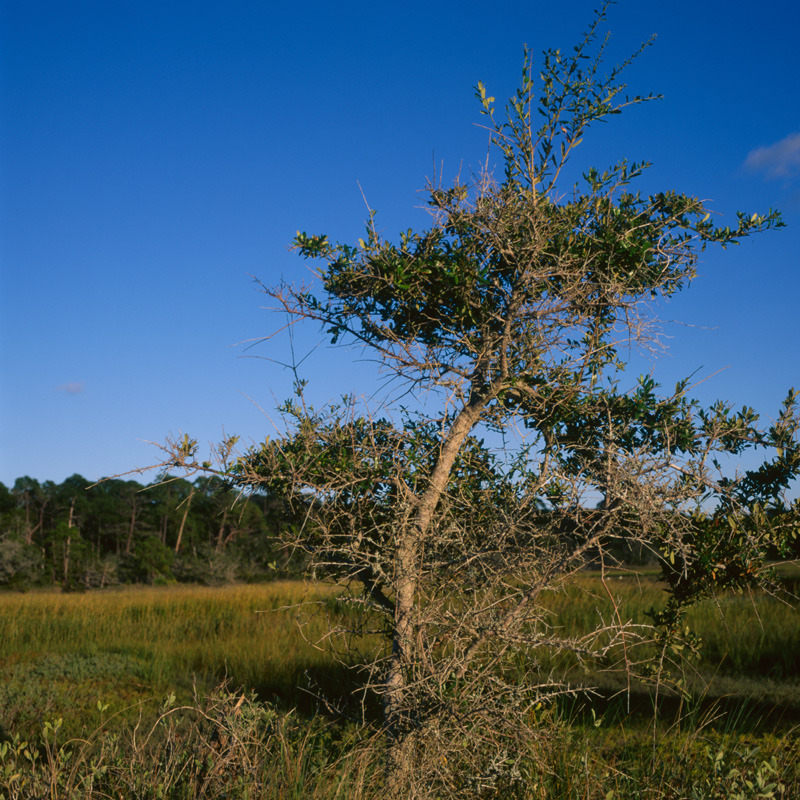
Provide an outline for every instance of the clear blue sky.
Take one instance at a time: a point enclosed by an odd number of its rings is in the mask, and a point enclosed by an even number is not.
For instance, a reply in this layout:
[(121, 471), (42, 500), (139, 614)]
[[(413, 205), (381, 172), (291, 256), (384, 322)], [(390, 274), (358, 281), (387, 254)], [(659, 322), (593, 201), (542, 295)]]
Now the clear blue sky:
[[(479, 79), (500, 99), (515, 89), (525, 42), (535, 49), (572, 46), (590, 18), (594, 0), (561, 4), (534, 2), (267, 2), (26, 0), (2, 3), (1, 256), (0, 481), (10, 485), (20, 475), (59, 481), (77, 471), (91, 480), (154, 462), (159, 454), (147, 443), (184, 430), (205, 443), (228, 431), (256, 441), (271, 431), (264, 414), (289, 392), (290, 376), (276, 365), (246, 355), (286, 358), (281, 342), (247, 351), (236, 343), (272, 332), (281, 322), (267, 312), (250, 276), (269, 282), (307, 277), (306, 267), (285, 249), (298, 228), (348, 242), (360, 237), (366, 212), (359, 184), (386, 234), (426, 223), (418, 191), (441, 162), (446, 177), (479, 164), (487, 149), (472, 88)], [(611, 8), (612, 57), (623, 56), (655, 33), (657, 41), (627, 74), (631, 92), (663, 92), (665, 100), (632, 110), (587, 139), (587, 161), (603, 167), (623, 156), (654, 161), (643, 190), (674, 189), (703, 197), (732, 224), (737, 210), (782, 209), (788, 228), (706, 256), (694, 287), (660, 312), (687, 325), (670, 325), (671, 353), (655, 363), (655, 375), (670, 384), (683, 374), (716, 375), (697, 388), (701, 399), (725, 398), (773, 414), (790, 385), (800, 385), (797, 337), (800, 261), (800, 7), (795, 1), (675, 0), (668, 4), (626, 0)], [(347, 352), (322, 346), (305, 363), (313, 398), (363, 391), (370, 371)], [(301, 355), (322, 337), (310, 329), (296, 342)]]

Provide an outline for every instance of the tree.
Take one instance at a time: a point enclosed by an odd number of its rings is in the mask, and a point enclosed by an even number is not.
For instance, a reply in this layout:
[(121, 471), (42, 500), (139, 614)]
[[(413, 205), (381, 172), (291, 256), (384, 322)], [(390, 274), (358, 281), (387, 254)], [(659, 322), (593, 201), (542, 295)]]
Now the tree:
[(34, 535), (43, 526), (45, 510), (48, 500), (41, 486), (37, 480), (24, 475), (16, 480), (11, 492), (17, 499), (18, 506), (24, 510), (23, 536), (26, 544), (32, 544)]
[[(701, 200), (670, 190), (645, 196), (631, 187), (649, 165), (622, 162), (604, 170), (588, 168), (575, 186), (563, 186), (576, 149), (591, 126), (653, 97), (625, 97), (621, 74), (644, 48), (603, 76), (604, 41), (598, 34), (605, 6), (572, 52), (545, 51), (538, 81), (531, 53), (525, 50), (521, 84), (501, 115), (481, 82), (475, 88), (502, 178), (488, 168), (467, 181), (427, 186), (432, 223), (426, 231), (407, 230), (394, 243), (378, 233), (372, 211), (364, 238), (352, 246), (299, 232), (293, 245), (302, 256), (319, 261), (317, 289), (285, 283), (262, 289), (292, 321), (321, 324), (333, 342), (361, 347), (394, 379), (391, 387), (421, 399), (411, 410), (390, 397), (376, 410), (349, 399), (318, 410), (308, 405), (299, 379), (296, 397), (282, 405), (287, 431), (218, 468), (228, 481), (281, 495), (303, 525), (286, 527), (285, 536), (308, 554), (312, 572), (348, 585), (363, 616), (357, 630), (384, 631), (385, 640), (364, 663), (367, 689), (381, 698), (388, 756), (387, 791), (391, 797), (479, 793), (482, 787), (513, 783), (520, 743), (536, 734), (531, 711), (568, 687), (548, 666), (547, 653), (617, 665), (643, 679), (659, 680), (672, 647), (692, 639), (681, 623), (685, 608), (718, 589), (765, 582), (764, 555), (769, 546), (784, 551), (796, 529), (797, 507), (789, 515), (783, 496), (800, 469), (797, 394), (791, 390), (774, 424), (762, 427), (755, 412), (719, 403), (706, 410), (688, 396), (687, 380), (665, 395), (649, 376), (626, 390), (626, 348), (658, 344), (651, 303), (688, 287), (705, 246), (734, 244), (748, 235), (782, 226), (779, 213), (739, 214), (735, 227), (718, 227)], [(546, 598), (589, 563), (605, 576), (620, 546), (651, 550), (659, 559), (671, 594), (650, 625), (632, 625), (617, 612), (585, 636), (571, 635), (550, 618)], [(191, 471), (207, 469), (189, 438), (166, 444), (171, 463)], [(719, 462), (750, 448), (765, 455), (763, 466), (727, 476)]]
[[(38, 549), (24, 539), (20, 529), (21, 511), (17, 507), (17, 497), (0, 481), (0, 586), (14, 585), (25, 586), (32, 582), (40, 565), (41, 555)], [(21, 502), (25, 503), (24, 490), (19, 498)]]

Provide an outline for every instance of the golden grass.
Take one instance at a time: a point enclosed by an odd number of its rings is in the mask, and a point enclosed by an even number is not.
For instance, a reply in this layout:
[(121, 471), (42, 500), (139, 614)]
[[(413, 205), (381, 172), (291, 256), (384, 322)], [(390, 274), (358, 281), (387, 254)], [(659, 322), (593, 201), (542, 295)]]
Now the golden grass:
[[(284, 581), (261, 585), (213, 587), (176, 586), (123, 588), (83, 594), (44, 592), (0, 595), (0, 701), (17, 705), (16, 717), (0, 711), (0, 727), (46, 713), (61, 713), (64, 705), (84, 705), (84, 718), (98, 700), (116, 699), (120, 704), (161, 696), (173, 690), (188, 695), (193, 684), (207, 690), (226, 678), (233, 687), (254, 688), (261, 696), (292, 705), (312, 703), (303, 690), (309, 683), (346, 693), (347, 676), (329, 653), (312, 645), (326, 634), (330, 613), (336, 614), (336, 589), (326, 584)], [(727, 595), (717, 603), (709, 601), (690, 611), (687, 624), (704, 640), (694, 683), (702, 691), (714, 679), (729, 693), (753, 696), (753, 686), (760, 682), (782, 701), (799, 693), (786, 690), (800, 672), (800, 617), (796, 608), (768, 597)], [(652, 576), (618, 576), (603, 583), (595, 576), (586, 576), (547, 598), (555, 626), (577, 636), (618, 614), (621, 621), (646, 622), (645, 610), (662, 605), (664, 594)]]
[(53, 653), (72, 652), (77, 648), (100, 648), (104, 650), (153, 657), (164, 651), (178, 652), (193, 649), (198, 653), (246, 653), (253, 660), (278, 660), (309, 655), (311, 650), (296, 633), (296, 622), (304, 607), (330, 594), (329, 587), (287, 581), (255, 586), (127, 588), (104, 592), (69, 594), (50, 592), (0, 596), (0, 638), (3, 656), (40, 651)]
[(290, 704), (298, 702), (298, 689), (307, 671), (322, 671), (332, 666), (331, 657), (310, 644), (323, 635), (327, 622), (317, 602), (333, 596), (332, 587), (285, 581), (253, 586), (128, 588), (82, 594), (47, 592), (0, 595), (0, 707), (0, 729), (27, 723), (35, 726), (43, 715), (59, 715), (74, 709), (73, 717), (87, 723), (97, 701), (112, 702), (112, 712), (144, 700), (155, 700), (174, 690), (186, 697), (194, 685), (207, 690), (227, 678), (234, 686), (254, 687), (264, 696), (281, 697)]
[[(330, 615), (338, 616), (335, 587), (286, 581), (253, 586), (126, 588), (83, 594), (48, 592), (0, 595), (0, 740), (15, 734), (40, 742), (43, 723), (63, 717), (62, 736), (88, 737), (95, 730), (121, 731), (120, 740), (110, 733), (107, 776), (118, 775), (120, 784), (128, 773), (160, 769), (161, 750), (137, 751), (127, 739), (138, 724), (143, 731), (157, 719), (165, 696), (176, 692), (179, 702), (192, 703), (192, 682), (202, 696), (227, 675), (232, 689), (254, 687), (262, 698), (277, 700), (283, 711), (309, 697), (297, 689), (309, 678), (328, 689), (346, 694), (347, 675), (328, 654), (309, 643), (326, 633)], [(720, 723), (710, 721), (723, 707), (718, 700), (705, 720), (684, 716), (679, 729), (667, 722), (655, 753), (643, 722), (633, 715), (621, 717), (610, 706), (601, 729), (578, 706), (553, 728), (548, 775), (530, 783), (525, 797), (618, 797), (641, 798), (642, 785), (653, 783), (653, 797), (668, 796), (675, 775), (686, 773), (679, 782), (725, 779), (709, 771), (722, 747), (727, 765), (755, 777), (766, 755), (776, 753), (782, 778), (795, 790), (800, 787), (797, 753), (791, 719), (754, 734), (762, 710), (781, 697), (785, 707), (800, 708), (796, 683), (800, 665), (800, 619), (796, 608), (766, 596), (728, 595), (691, 610), (687, 622), (705, 640), (698, 668), (704, 677), (714, 677), (721, 694), (733, 696), (739, 710)], [(363, 796), (356, 760), (351, 763), (338, 728), (318, 717), (303, 722), (291, 715), (298, 725), (291, 741), (270, 722), (275, 742), (260, 744), (234, 764), (236, 775), (249, 764), (261, 764), (257, 789), (244, 787), (241, 796), (333, 798), (338, 780), (348, 784), (339, 796)], [(589, 631), (617, 607), (621, 620), (644, 621), (647, 608), (663, 604), (664, 594), (652, 576), (627, 575), (601, 582), (597, 576), (581, 576), (571, 586), (546, 598), (555, 623), (574, 635)], [(198, 760), (219, 758), (216, 750), (202, 751), (204, 733), (198, 728), (199, 740), (181, 739), (188, 747), (198, 747)], [(758, 757), (742, 761), (746, 746), (762, 746)], [(81, 769), (89, 770), (98, 749), (93, 744)], [(707, 787), (710, 792), (735, 789), (721, 784)], [(235, 724), (235, 715), (213, 724)], [(163, 796), (183, 797), (185, 788)], [(18, 797), (39, 797), (34, 790)], [(305, 639), (297, 622), (305, 622)], [(257, 714), (276, 714), (267, 707)]]

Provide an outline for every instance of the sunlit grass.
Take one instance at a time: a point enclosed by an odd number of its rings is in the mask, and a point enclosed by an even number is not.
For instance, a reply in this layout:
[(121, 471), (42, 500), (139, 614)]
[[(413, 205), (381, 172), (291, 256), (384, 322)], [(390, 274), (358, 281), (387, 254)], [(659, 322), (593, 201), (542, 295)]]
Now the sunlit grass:
[[(0, 595), (0, 740), (18, 734), (40, 742), (43, 723), (63, 717), (62, 736), (88, 736), (98, 729), (122, 731), (110, 756), (117, 774), (124, 777), (128, 758), (138, 759), (139, 771), (158, 767), (158, 753), (123, 749), (132, 730), (153, 724), (166, 696), (175, 693), (179, 704), (210, 692), (224, 678), (233, 691), (254, 689), (257, 697), (275, 702), (283, 715), (296, 706), (313, 715), (316, 701), (303, 688), (313, 685), (343, 697), (349, 693), (353, 678), (325, 649), (314, 646), (333, 622), (346, 620), (334, 587), (298, 582), (280, 582), (258, 586), (129, 588), (83, 594), (39, 592)], [(639, 711), (622, 703), (595, 706), (597, 717), (591, 715), (582, 695), (554, 710), (548, 734), (548, 749), (530, 756), (549, 759), (547, 771), (530, 780), (531, 797), (620, 797), (639, 797), (646, 784), (656, 797), (674, 783), (709, 779), (717, 752), (725, 751), (725, 763), (756, 775), (764, 758), (776, 755), (783, 779), (798, 787), (796, 742), (791, 716), (762, 724), (764, 708), (800, 709), (800, 690), (797, 686), (800, 618), (796, 607), (768, 596), (726, 595), (690, 610), (686, 623), (702, 638), (701, 659), (693, 665), (696, 689), (704, 702), (684, 706), (660, 724), (657, 741), (648, 733), (647, 698)], [(584, 575), (546, 598), (554, 629), (576, 636), (593, 630), (601, 620), (644, 622), (649, 607), (659, 608), (666, 598), (654, 575), (616, 575), (603, 582), (597, 575)], [(276, 780), (273, 796), (286, 796), (290, 784), (297, 796), (328, 797), (326, 786), (352, 779), (354, 764), (335, 743), (343, 734), (320, 717), (297, 719), (292, 748), (279, 736), (275, 749), (263, 744), (261, 781)], [(581, 677), (588, 684), (605, 676), (590, 672)], [(757, 757), (743, 756), (757, 745), (762, 748)]]
[[(82, 594), (47, 592), (0, 595), (0, 708), (0, 727), (32, 724), (45, 715), (73, 707), (88, 725), (97, 700), (113, 700), (117, 709), (175, 691), (188, 695), (194, 685), (207, 690), (224, 680), (290, 707), (314, 708), (309, 686), (346, 695), (351, 677), (324, 647), (315, 646), (327, 632), (331, 614), (341, 619), (334, 586), (286, 581), (249, 586), (129, 588)], [(794, 685), (800, 669), (800, 615), (795, 607), (765, 595), (729, 595), (690, 610), (686, 624), (702, 639), (701, 656), (688, 673), (693, 689), (712, 695), (729, 694), (800, 705), (800, 690)], [(589, 632), (603, 621), (645, 623), (647, 609), (661, 607), (666, 597), (652, 575), (618, 575), (603, 581), (589, 574), (544, 599), (552, 614), (553, 631), (579, 636)], [(569, 679), (590, 684), (598, 677), (575, 664)], [(604, 675), (599, 683), (614, 688), (615, 682)], [(556, 664), (540, 653), (547, 669)], [(518, 663), (521, 674), (527, 669), (524, 659)]]
[(258, 586), (133, 588), (85, 594), (37, 593), (0, 595), (0, 700), (0, 727), (24, 720), (34, 722), (38, 715), (85, 707), (82, 717), (91, 716), (95, 701), (113, 699), (117, 708), (176, 690), (187, 694), (194, 684), (209, 689), (225, 678), (233, 685), (257, 689), (262, 696), (275, 696), (292, 705), (303, 700), (297, 689), (304, 684), (306, 674), (334, 669), (330, 656), (312, 645), (325, 633), (326, 617), (318, 611), (318, 602), (334, 595), (331, 587), (293, 582), (279, 582)]
[(184, 665), (196, 662), (207, 665), (221, 653), (248, 653), (252, 659), (283, 660), (297, 656), (307, 657), (311, 652), (296, 632), (296, 621), (305, 604), (311, 604), (329, 594), (331, 590), (321, 585), (310, 587), (298, 582), (282, 582), (259, 586), (133, 588), (84, 594), (38, 593), (0, 596), (0, 606), (3, 611), (0, 626), (4, 656), (35, 652), (64, 653), (87, 648), (151, 658), (159, 652), (169, 650), (174, 657), (191, 651)]
[[(797, 600), (787, 593), (779, 597), (763, 593), (741, 594), (728, 592), (688, 609), (684, 623), (692, 634), (699, 637), (699, 659), (692, 660), (685, 672), (686, 681), (695, 691), (712, 695), (737, 694), (749, 698), (753, 693), (753, 685), (770, 686), (778, 703), (790, 696), (800, 712), (800, 689), (797, 685), (797, 677), (800, 673), (800, 611)], [(579, 577), (562, 590), (550, 594), (544, 602), (552, 612), (553, 630), (576, 636), (584, 635), (606, 622), (638, 625), (651, 623), (646, 613), (651, 609), (659, 610), (666, 603), (666, 594), (654, 576), (627, 574), (601, 580), (598, 576)], [(758, 692), (767, 697), (771, 692)]]

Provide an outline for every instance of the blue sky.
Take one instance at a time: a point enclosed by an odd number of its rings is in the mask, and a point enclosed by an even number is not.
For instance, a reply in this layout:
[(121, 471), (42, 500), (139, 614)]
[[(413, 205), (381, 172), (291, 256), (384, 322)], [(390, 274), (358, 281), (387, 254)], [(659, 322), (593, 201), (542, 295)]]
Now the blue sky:
[[(183, 431), (204, 442), (218, 440), (223, 431), (257, 441), (270, 432), (269, 411), (290, 392), (291, 375), (267, 359), (286, 360), (285, 339), (248, 350), (238, 343), (268, 334), (282, 323), (266, 310), (251, 276), (268, 283), (307, 278), (307, 267), (286, 250), (297, 228), (348, 242), (360, 237), (368, 199), (385, 234), (426, 223), (420, 191), (436, 165), (447, 178), (481, 164), (487, 145), (472, 88), (479, 79), (500, 99), (514, 91), (525, 42), (535, 50), (573, 45), (588, 22), (595, 3), (573, 0), (568, 7), (535, 2), (318, 3), (107, 2), (29, 0), (1, 5), (2, 64), (0, 285), (0, 481), (10, 486), (21, 475), (60, 481), (77, 471), (91, 480), (155, 462), (159, 452), (147, 443)], [(701, 400), (724, 398), (770, 415), (800, 376), (796, 334), (800, 293), (800, 53), (796, 44), (800, 7), (793, 1), (636, 3), (628, 0), (610, 8), (611, 58), (623, 57), (655, 33), (659, 38), (627, 75), (630, 92), (662, 92), (664, 100), (636, 108), (586, 138), (584, 163), (604, 167), (623, 157), (655, 164), (641, 185), (644, 191), (672, 189), (707, 198), (724, 223), (735, 221), (735, 211), (783, 210), (787, 228), (705, 256), (696, 285), (662, 309), (671, 352), (654, 363), (641, 362), (668, 385), (687, 373), (709, 378), (696, 389)], [(321, 345), (303, 364), (314, 399), (370, 390), (371, 372), (353, 353)], [(297, 336), (300, 356), (323, 340), (312, 328)]]

